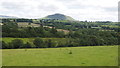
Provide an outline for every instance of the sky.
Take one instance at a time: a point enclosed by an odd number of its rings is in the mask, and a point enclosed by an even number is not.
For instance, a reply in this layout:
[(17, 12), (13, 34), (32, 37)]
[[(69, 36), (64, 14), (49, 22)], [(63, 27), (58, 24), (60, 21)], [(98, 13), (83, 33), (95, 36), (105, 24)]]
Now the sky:
[(0, 15), (14, 16), (22, 18), (40, 18), (57, 13), (63, 14), (69, 16), (70, 16), (75, 19), (81, 21), (86, 21), (84, 20), (91, 21), (113, 21), (117, 22), (118, 20), (118, 4), (119, 0), (0, 0)]

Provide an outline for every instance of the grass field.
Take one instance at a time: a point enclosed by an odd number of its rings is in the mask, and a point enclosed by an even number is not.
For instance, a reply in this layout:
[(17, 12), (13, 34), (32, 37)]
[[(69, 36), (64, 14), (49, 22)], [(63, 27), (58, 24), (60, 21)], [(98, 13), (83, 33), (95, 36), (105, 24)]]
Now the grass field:
[[(71, 47), (67, 48), (69, 47), (61, 48), (50, 48), (28, 49), (4, 49), (2, 50), (3, 56), (2, 54), (3, 60), (2, 59), (3, 63), (2, 65), (5, 66), (117, 66), (118, 64), (118, 46), (95, 46), (91, 47), (90, 46), (86, 47)], [(72, 54), (69, 54), (70, 50), (72, 51)]]

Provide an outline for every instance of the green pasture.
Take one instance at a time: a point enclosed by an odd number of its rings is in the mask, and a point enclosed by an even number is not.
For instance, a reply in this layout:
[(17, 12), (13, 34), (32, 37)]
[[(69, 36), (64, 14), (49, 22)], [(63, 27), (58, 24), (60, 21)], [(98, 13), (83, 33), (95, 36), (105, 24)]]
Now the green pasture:
[[(43, 48), (33, 49), (35, 48), (31, 49), (3, 49), (2, 52), (2, 65), (5, 66), (117, 66), (118, 64), (118, 46), (90, 46), (86, 47), (72, 47), (56, 48)], [(27, 37), (26, 39), (24, 38), (25, 41), (27, 41)], [(8, 42), (8, 40), (4, 38), (3, 40), (7, 40)], [(71, 50), (71, 54), (70, 52)]]

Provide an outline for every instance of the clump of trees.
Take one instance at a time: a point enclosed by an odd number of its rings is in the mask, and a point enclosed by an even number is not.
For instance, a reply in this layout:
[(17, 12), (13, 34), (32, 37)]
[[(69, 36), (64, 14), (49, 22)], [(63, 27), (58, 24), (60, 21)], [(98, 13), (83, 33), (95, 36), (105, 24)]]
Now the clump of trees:
[[(49, 40), (45, 40), (45, 41), (39, 38), (34, 39), (34, 41), (33, 41), (33, 45), (32, 45), (32, 43), (29, 43), (29, 42), (23, 43), (23, 41), (21, 39), (15, 39), (8, 43), (5, 42), (4, 41), (2, 41), (2, 49), (17, 49), (17, 48), (54, 48), (54, 47), (57, 47), (57, 44), (50, 39)], [(34, 46), (33, 46), (34, 45)]]
[(12, 40), (11, 42), (7, 43), (3, 41), (2, 42), (2, 48), (5, 49), (15, 49), (20, 48), (24, 48), (25, 45), (22, 40), (18, 39), (14, 39), (16, 40)]

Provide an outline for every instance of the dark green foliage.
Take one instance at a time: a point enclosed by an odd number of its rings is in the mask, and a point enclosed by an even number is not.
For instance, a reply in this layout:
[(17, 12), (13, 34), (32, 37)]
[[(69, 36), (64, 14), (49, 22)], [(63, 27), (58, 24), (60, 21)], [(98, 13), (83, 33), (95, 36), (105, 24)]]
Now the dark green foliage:
[(6, 49), (8, 45), (8, 44), (3, 41), (1, 42), (2, 44), (2, 49)]
[(8, 45), (14, 46), (12, 47), (14, 48), (22, 48), (24, 45), (23, 41), (19, 39), (14, 39), (16, 40), (12, 40), (11, 44)]
[(57, 43), (54, 41), (53, 41), (50, 39), (43, 41), (42, 39), (38, 38), (33, 41), (34, 45), (38, 48), (52, 48), (57, 47)]
[(42, 48), (43, 47), (43, 43), (44, 43), (42, 39), (38, 38), (36, 38), (33, 42), (36, 47), (38, 48)]
[(33, 21), (30, 19), (17, 19), (16, 22), (28, 22), (32, 23)]
[(51, 48), (57, 47), (57, 43), (55, 41), (53, 42), (50, 38), (47, 42), (49, 48), (50, 48), (53, 47)]
[(2, 37), (9, 37), (22, 38), (35, 37), (64, 37), (64, 33), (60, 32), (59, 32), (54, 28), (50, 29), (52, 28), (42, 27), (30, 27), (18, 28), (16, 24), (17, 23), (10, 23), (12, 24), (6, 23), (6, 24), (2, 26), (2, 34), (3, 32)]
[(22, 46), (20, 47), (23, 48), (32, 48), (32, 45), (28, 42)]
[[(110, 45), (120, 45), (120, 42), (118, 41), (120, 38), (120, 33), (119, 31), (120, 29), (114, 26), (120, 26), (118, 23), (108, 22), (86, 22), (88, 21), (84, 22), (71, 21), (61, 20), (43, 20), (39, 20), (40, 24), (44, 25), (42, 26), (40, 27), (27, 27), (19, 28), (17, 24), (17, 22), (29, 22), (30, 24), (32, 23), (32, 19), (15, 19), (12, 21), (8, 19), (5, 19), (3, 20), (4, 24), (2, 27), (2, 37), (6, 37), (21, 38), (29, 38), (33, 37), (37, 38), (33, 41), (34, 46), (38, 48), (45, 48), (62, 47), (69, 47), (86, 46), (93, 46)], [(3, 48), (30, 48), (32, 47), (30, 43), (23, 44), (23, 42), (24, 41), (16, 39), (18, 40), (13, 40), (12, 42), (8, 43), (3, 42)], [(41, 38), (66, 38), (67, 40), (63, 42), (61, 41), (59, 42), (51, 40), (52, 39), (45, 40), (39, 39)], [(57, 31), (57, 29), (64, 29), (69, 30), (69, 32), (65, 34), (65, 32), (61, 31)], [(46, 27), (42, 27), (44, 26), (48, 26), (54, 27), (52, 28)], [(111, 26), (112, 24), (112, 28)]]

